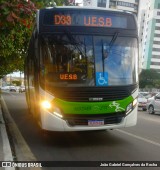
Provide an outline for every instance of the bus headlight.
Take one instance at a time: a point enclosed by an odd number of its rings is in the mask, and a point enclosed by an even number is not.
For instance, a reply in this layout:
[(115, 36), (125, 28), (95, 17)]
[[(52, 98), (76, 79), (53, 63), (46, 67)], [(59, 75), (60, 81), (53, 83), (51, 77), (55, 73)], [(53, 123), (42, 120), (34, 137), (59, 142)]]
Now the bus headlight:
[(134, 101), (127, 106), (126, 111), (126, 115), (127, 115), (136, 107), (137, 103), (137, 99), (134, 100)]
[(52, 106), (50, 102), (46, 100), (44, 100), (43, 102), (42, 100), (41, 106), (45, 109), (51, 109)]
[(45, 100), (41, 102), (41, 105), (43, 109), (45, 109), (50, 110), (48, 111), (54, 114), (54, 115), (60, 118), (62, 118), (63, 117), (61, 113), (61, 110), (59, 108), (52, 106), (54, 105), (49, 102), (50, 101)]

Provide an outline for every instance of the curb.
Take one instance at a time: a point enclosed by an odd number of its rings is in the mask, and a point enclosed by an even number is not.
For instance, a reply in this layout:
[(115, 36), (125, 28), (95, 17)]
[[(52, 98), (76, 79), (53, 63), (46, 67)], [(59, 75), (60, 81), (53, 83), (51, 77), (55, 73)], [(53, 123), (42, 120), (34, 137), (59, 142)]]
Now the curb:
[[(2, 143), (1, 148), (2, 154), (1, 152), (2, 156), (1, 154), (2, 159), (0, 160), (7, 161), (13, 161), (13, 158), (11, 148), (8, 137), (6, 128), (2, 113), (1, 103), (0, 106), (0, 134), (1, 134), (0, 138), (1, 142), (0, 143)], [(15, 170), (15, 168), (5, 168), (5, 170)], [(0, 100), (1, 102), (1, 98), (0, 96)]]
[[(7, 130), (8, 130), (6, 133), (6, 137), (12, 139), (10, 141), (11, 142), (10, 144), (8, 139), (9, 146), (11, 154), (10, 153), (10, 158), (12, 157), (12, 160), (8, 159), (8, 158), (4, 160), (6, 161), (32, 161), (37, 161), (35, 157), (32, 153), (30, 149), (24, 139), (10, 114), (6, 104), (2, 96), (1, 96), (0, 100), (0, 104), (2, 107), (3, 108), (2, 113), (4, 118), (3, 122), (4, 126), (7, 125)], [(27, 170), (33, 170), (33, 168), (24, 168)], [(21, 167), (17, 169), (20, 170), (25, 169), (22, 167), (21, 169)], [(43, 170), (40, 168), (36, 168), (36, 170)], [(8, 170), (15, 170), (15, 168), (13, 169), (9, 168)], [(11, 147), (11, 143), (13, 146), (11, 150)], [(5, 145), (7, 144), (3, 142), (4, 146)], [(8, 132), (8, 136), (7, 137), (7, 132)], [(14, 160), (13, 159), (14, 157), (16, 159)], [(1, 112), (1, 107), (0, 110)], [(5, 119), (5, 123), (4, 121)], [(6, 168), (5, 170), (7, 170)]]

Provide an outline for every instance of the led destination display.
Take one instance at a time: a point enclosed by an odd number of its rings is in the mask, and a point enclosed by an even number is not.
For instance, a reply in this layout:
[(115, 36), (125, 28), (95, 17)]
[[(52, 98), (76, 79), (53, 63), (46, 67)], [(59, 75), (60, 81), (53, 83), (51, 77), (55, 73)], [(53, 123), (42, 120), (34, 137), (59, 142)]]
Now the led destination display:
[(116, 14), (102, 12), (102, 14), (97, 14), (93, 12), (93, 14), (82, 13), (77, 11), (78, 12), (74, 11), (71, 12), (67, 11), (59, 12), (51, 11), (47, 11), (44, 16), (43, 24), (45, 25), (64, 26), (77, 26), (96, 27), (100, 27), (119, 28), (127, 28), (128, 22), (127, 24), (128, 20), (127, 16), (121, 15), (114, 15)]

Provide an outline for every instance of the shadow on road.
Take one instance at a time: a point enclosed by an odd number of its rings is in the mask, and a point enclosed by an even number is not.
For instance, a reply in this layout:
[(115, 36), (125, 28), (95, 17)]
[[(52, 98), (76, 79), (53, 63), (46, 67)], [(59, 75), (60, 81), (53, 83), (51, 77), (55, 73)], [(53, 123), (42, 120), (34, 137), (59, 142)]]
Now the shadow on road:
[(105, 131), (93, 131), (75, 132), (48, 132), (44, 133), (39, 130), (38, 135), (48, 146), (60, 147), (61, 148), (75, 147), (100, 146), (105, 146), (103, 145), (110, 146), (121, 145), (125, 145), (126, 141), (121, 138), (120, 138), (113, 134), (111, 130)]

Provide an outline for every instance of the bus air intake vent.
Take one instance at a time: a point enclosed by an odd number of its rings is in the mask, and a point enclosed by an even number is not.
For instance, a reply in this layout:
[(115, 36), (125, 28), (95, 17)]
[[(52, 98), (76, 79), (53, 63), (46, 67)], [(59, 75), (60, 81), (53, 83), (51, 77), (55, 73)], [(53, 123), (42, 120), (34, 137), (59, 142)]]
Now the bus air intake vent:
[(103, 115), (96, 115), (98, 116), (92, 115), (93, 116), (82, 115), (84, 116), (77, 115), (74, 117), (70, 117), (64, 118), (70, 127), (71, 126), (88, 126), (88, 120), (100, 120), (98, 119), (104, 120), (104, 125), (114, 124), (118, 124), (122, 122), (122, 121), (125, 116), (125, 114), (123, 113), (114, 113), (116, 114), (106, 115), (108, 114), (101, 116)]
[(121, 100), (131, 95), (133, 90), (136, 88), (132, 86), (130, 87), (110, 87), (102, 88), (104, 87), (98, 88), (94, 88), (96, 87), (90, 88), (62, 88), (55, 88), (53, 92), (55, 97), (66, 101), (75, 102), (90, 102), (99, 101), (103, 102), (104, 101), (108, 101)]

